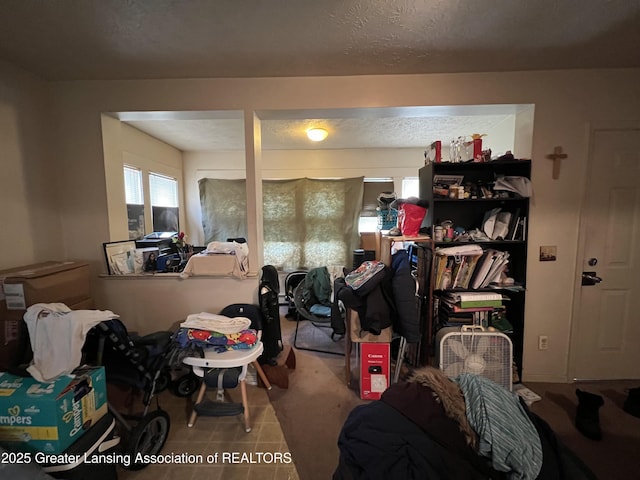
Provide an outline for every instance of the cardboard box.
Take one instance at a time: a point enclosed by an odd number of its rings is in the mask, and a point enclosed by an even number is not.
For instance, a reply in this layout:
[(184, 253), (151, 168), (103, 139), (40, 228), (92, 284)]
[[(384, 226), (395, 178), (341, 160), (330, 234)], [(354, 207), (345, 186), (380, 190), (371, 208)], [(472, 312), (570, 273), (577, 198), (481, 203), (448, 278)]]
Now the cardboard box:
[[(0, 372), (9, 370), (19, 365), (28, 363), (32, 360), (33, 356), (26, 323), (22, 320), (25, 310), (7, 310), (5, 301), (0, 301)], [(72, 310), (95, 310), (95, 302), (91, 297), (80, 302), (70, 305), (66, 305)]]
[(21, 344), (19, 340), (22, 333), (21, 328), (21, 319), (0, 319), (0, 371), (5, 370), (21, 362), (17, 360), (20, 355), (20, 348)]
[(25, 378), (6, 373), (0, 373), (0, 444), (8, 448), (23, 451), (38, 451), (55, 454), (61, 453), (102, 417), (108, 410), (105, 372), (102, 366), (76, 370), (75, 375), (64, 375), (49, 383), (41, 383), (32, 378)]
[(360, 388), (360, 395), (363, 400), (379, 400), (382, 393), (390, 385), (390, 343), (383, 343), (379, 342), (373, 343), (366, 342), (360, 344), (361, 357)]
[(0, 281), (4, 290), (0, 294), (0, 300), (5, 300), (7, 310), (25, 310), (31, 305), (38, 303), (64, 303), (69, 306), (85, 300), (91, 297), (90, 290), (90, 273), (88, 264), (73, 262), (63, 262), (51, 261), (0, 271)]
[(380, 236), (379, 232), (363, 232), (359, 234), (361, 238), (360, 247), (365, 250), (373, 250), (375, 253), (375, 259), (379, 261), (380, 255)]
[(23, 320), (24, 310), (15, 311), (7, 310), (5, 301), (0, 301), (0, 371), (5, 371), (25, 361), (30, 360), (31, 355), (26, 324)]
[(82, 301), (71, 305), (66, 305), (72, 310), (95, 310), (96, 308), (94, 300), (92, 298), (88, 298)]
[(30, 360), (32, 356), (25, 326), (21, 322), (28, 306), (38, 303), (65, 303), (71, 310), (94, 309), (93, 302), (90, 296), (90, 274), (88, 264), (73, 262), (49, 261), (0, 271), (0, 371), (4, 371)]

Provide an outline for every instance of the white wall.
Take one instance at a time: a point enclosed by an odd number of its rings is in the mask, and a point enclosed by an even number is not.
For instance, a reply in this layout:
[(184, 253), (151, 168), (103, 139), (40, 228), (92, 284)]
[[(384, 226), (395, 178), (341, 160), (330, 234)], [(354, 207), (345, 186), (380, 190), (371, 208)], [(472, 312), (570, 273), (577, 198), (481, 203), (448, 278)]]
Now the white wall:
[[(406, 177), (417, 177), (419, 168), (424, 165), (424, 150), (431, 139), (425, 139), (425, 148), (365, 149), (270, 150), (262, 150), (262, 179), (283, 179), (307, 177), (314, 178), (341, 178), (362, 176), (375, 178), (386, 177), (393, 178), (396, 192), (400, 195), (402, 187), (402, 179)], [(201, 220), (201, 211), (198, 186), (198, 180), (205, 178), (236, 179), (245, 177), (245, 151), (218, 151), (214, 152), (183, 152), (185, 187), (185, 198), (187, 214), (187, 230), (195, 244), (204, 245), (204, 235)], [(521, 114), (507, 117), (502, 123), (484, 131), (484, 148), (492, 148), (494, 154), (502, 154), (509, 150), (513, 151), (516, 134), (526, 139), (519, 144), (522, 158), (529, 158), (531, 151), (531, 140), (532, 124), (526, 131), (526, 126), (516, 133), (516, 122)], [(443, 143), (443, 157), (448, 157), (448, 144), (446, 139)], [(532, 112), (532, 107), (526, 112)]]
[(115, 278), (111, 277), (100, 277), (99, 282), (100, 293), (98, 300), (99, 305), (119, 314), (129, 330), (144, 334), (171, 328), (177, 321), (184, 321), (188, 313), (210, 312), (219, 313), (222, 308), (232, 303), (256, 303), (258, 296), (258, 282), (254, 279), (245, 280), (233, 278), (219, 279), (196, 276), (183, 280), (176, 274), (162, 274), (152, 278), (130, 277)]
[(65, 256), (60, 220), (60, 209), (58, 203), (58, 174), (55, 167), (53, 151), (51, 147), (49, 105), (46, 83), (32, 75), (1, 61), (0, 63), (0, 270), (42, 261), (60, 259)]
[[(417, 177), (418, 170), (424, 163), (423, 149), (351, 149), (347, 150), (266, 150), (262, 152), (263, 161), (262, 178), (267, 179), (282, 179), (307, 177), (314, 178), (342, 178), (363, 176), (368, 177), (390, 177), (394, 179), (396, 191), (401, 193), (401, 182), (403, 177)], [(198, 187), (198, 180), (202, 178), (244, 178), (245, 172), (244, 168), (237, 168), (244, 160), (244, 152), (229, 151), (225, 152), (187, 152), (183, 153), (188, 230), (198, 244), (204, 244), (204, 236), (201, 221), (201, 212)]]
[[(62, 82), (50, 84), (54, 109), (48, 127), (52, 129), (52, 143), (46, 145), (57, 174), (49, 177), (60, 194), (61, 229), (52, 229), (62, 237), (67, 255), (91, 261), (96, 275), (102, 268), (102, 243), (109, 238), (108, 209), (101, 134), (101, 117), (102, 112), (133, 111), (242, 110), (247, 112), (284, 109), (381, 107), (425, 105), (535, 104), (535, 122), (532, 148), (534, 196), (531, 209), (528, 289), (527, 296), (524, 371), (524, 380), (564, 381), (568, 378), (567, 364), (574, 284), (579, 280), (576, 268), (579, 216), (585, 182), (589, 124), (616, 125), (620, 122), (638, 122), (640, 118), (640, 100), (637, 94), (640, 77), (640, 69), (628, 70), (521, 72), (463, 74), (264, 79), (211, 79), (124, 81)], [(165, 316), (160, 310), (149, 310), (155, 301), (171, 302), (172, 298), (132, 293), (126, 317), (131, 312), (152, 327), (173, 322), (177, 311)], [(223, 304), (239, 298), (251, 298), (255, 293), (256, 281), (243, 281), (230, 292), (228, 280), (213, 280), (198, 289)], [(0, 157), (14, 154), (14, 165), (37, 177), (44, 161), (32, 166), (24, 155), (15, 157), (15, 152), (28, 147), (35, 126), (31, 124), (28, 134), (0, 147)], [(569, 156), (563, 163), (559, 180), (551, 180), (551, 162), (544, 157), (556, 146), (562, 146)], [(118, 281), (107, 279), (97, 285), (101, 308), (125, 301), (118, 297), (122, 292), (104, 285)], [(539, 245), (557, 245), (557, 262), (537, 262)], [(21, 233), (35, 234), (35, 228), (25, 227), (22, 219), (6, 218), (9, 228), (18, 225)], [(549, 335), (549, 349), (541, 352), (536, 349), (539, 334)], [(24, 187), (19, 193), (29, 205), (28, 212), (43, 205), (26, 195)], [(12, 171), (8, 182), (23, 182), (23, 172)], [(4, 112), (2, 119), (14, 129), (21, 125)], [(45, 242), (40, 242), (33, 257), (47, 251)], [(188, 314), (206, 301), (183, 306)], [(18, 107), (31, 107), (24, 97), (18, 103)], [(38, 114), (32, 109), (29, 118), (38, 120)], [(181, 285), (195, 285), (190, 278)], [(13, 93), (25, 91), (15, 87)], [(308, 91), (317, 92), (310, 98)]]
[[(128, 240), (128, 231), (127, 210), (125, 196), (123, 168), (125, 164), (139, 168), (143, 174), (143, 189), (145, 201), (145, 232), (153, 232), (150, 206), (148, 176), (149, 172), (165, 175), (176, 179), (179, 185), (183, 184), (183, 168), (182, 153), (177, 149), (107, 115), (102, 115), (102, 128), (106, 185), (109, 216), (109, 241)], [(180, 216), (179, 221), (184, 231), (186, 223), (186, 216), (184, 210), (184, 190), (179, 190)]]

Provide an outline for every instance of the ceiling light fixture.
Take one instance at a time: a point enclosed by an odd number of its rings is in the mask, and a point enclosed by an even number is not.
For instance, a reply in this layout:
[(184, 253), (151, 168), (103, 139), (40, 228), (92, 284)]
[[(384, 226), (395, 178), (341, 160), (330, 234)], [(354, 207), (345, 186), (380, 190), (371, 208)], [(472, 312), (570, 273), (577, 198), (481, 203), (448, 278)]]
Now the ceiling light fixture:
[(320, 128), (311, 128), (306, 131), (308, 137), (311, 141), (318, 142), (322, 141), (326, 139), (328, 135), (328, 131), (326, 129)]

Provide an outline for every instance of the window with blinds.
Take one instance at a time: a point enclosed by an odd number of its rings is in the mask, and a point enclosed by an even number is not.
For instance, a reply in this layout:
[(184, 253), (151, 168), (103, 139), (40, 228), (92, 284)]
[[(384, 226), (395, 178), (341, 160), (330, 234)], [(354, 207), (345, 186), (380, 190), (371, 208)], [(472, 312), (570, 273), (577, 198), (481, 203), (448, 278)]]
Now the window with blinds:
[(124, 166), (124, 176), (125, 196), (127, 208), (128, 228), (128, 235), (130, 240), (138, 239), (145, 235), (144, 199), (142, 173), (140, 169), (129, 166)]
[(179, 232), (178, 184), (177, 180), (173, 178), (155, 173), (149, 173), (149, 189), (151, 206), (153, 223), (153, 230), (157, 232)]
[(178, 207), (178, 183), (176, 179), (166, 176), (154, 173), (149, 173), (149, 188), (151, 205), (161, 207)]
[(124, 166), (125, 197), (127, 204), (142, 205), (144, 204), (142, 177), (142, 171), (136, 167)]

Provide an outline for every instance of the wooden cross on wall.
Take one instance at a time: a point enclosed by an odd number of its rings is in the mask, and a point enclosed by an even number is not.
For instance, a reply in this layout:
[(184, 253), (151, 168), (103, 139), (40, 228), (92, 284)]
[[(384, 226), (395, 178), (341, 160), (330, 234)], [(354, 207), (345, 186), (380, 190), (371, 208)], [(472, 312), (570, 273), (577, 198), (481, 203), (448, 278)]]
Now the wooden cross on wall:
[(552, 179), (559, 179), (560, 167), (560, 160), (565, 159), (569, 156), (562, 152), (562, 147), (556, 146), (552, 154), (549, 154), (545, 157), (553, 161)]

